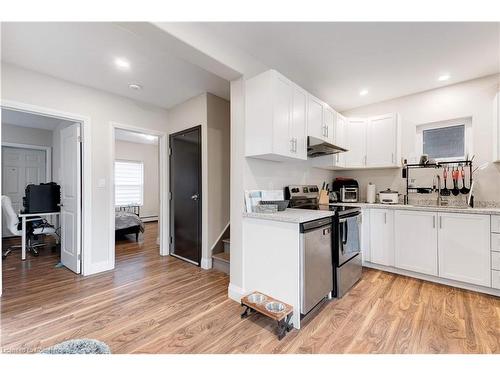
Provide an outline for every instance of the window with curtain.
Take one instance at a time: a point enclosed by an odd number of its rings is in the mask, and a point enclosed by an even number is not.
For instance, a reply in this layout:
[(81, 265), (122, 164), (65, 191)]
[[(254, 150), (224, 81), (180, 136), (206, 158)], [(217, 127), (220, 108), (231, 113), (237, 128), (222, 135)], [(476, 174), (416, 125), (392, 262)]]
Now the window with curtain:
[(142, 162), (136, 161), (131, 161), (115, 160), (115, 205), (119, 206), (136, 205), (141, 206), (143, 205), (144, 183), (144, 167)]

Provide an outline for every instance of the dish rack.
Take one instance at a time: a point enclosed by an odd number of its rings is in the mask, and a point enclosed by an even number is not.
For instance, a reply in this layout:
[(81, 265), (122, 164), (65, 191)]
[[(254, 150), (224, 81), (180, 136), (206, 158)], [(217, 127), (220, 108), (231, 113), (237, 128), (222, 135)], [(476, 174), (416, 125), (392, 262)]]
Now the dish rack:
[[(434, 191), (436, 189), (433, 187), (409, 187), (410, 171), (414, 169), (429, 169), (433, 168), (435, 169), (448, 168), (452, 167), (453, 169), (463, 167), (468, 169), (468, 174), (469, 190), (473, 184), (473, 166), (472, 159), (468, 160), (456, 161), (447, 161), (431, 163), (421, 164), (403, 164), (403, 176), (406, 180), (406, 191), (405, 204), (407, 204), (407, 198), (410, 193), (429, 193)], [(474, 198), (472, 194), (469, 201), (469, 206), (473, 207), (474, 203)]]

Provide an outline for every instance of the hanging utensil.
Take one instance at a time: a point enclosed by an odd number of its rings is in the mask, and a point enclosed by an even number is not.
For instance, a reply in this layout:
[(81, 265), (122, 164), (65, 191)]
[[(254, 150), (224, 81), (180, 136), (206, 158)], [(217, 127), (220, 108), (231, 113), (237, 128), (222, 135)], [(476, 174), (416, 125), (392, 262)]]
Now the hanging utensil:
[(463, 185), (461, 189), (460, 188), (460, 193), (465, 195), (469, 193), (470, 189), (468, 189), (465, 185), (465, 171), (463, 165), (461, 167), (461, 173), (462, 183)]
[(452, 172), (453, 186), (452, 193), (455, 197), (456, 196), (460, 194), (460, 189), (459, 191), (458, 184), (459, 172), (458, 167), (457, 167), (456, 171), (454, 166)]
[(444, 167), (443, 170), (444, 187), (441, 191), (441, 196), (449, 196), (450, 194), (450, 192), (448, 188), (447, 187), (447, 181), (448, 171), (448, 167)]

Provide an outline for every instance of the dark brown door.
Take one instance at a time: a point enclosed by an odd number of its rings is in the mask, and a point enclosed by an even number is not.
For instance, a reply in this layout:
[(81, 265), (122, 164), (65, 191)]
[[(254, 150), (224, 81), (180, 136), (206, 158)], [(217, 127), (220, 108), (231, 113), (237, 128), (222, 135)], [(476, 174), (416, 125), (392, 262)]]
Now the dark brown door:
[(170, 190), (171, 194), (170, 205), (170, 254), (187, 261), (200, 265), (201, 253), (201, 238), (202, 234), (201, 219), (202, 198), (201, 193), (201, 127), (198, 126), (181, 132), (170, 135)]

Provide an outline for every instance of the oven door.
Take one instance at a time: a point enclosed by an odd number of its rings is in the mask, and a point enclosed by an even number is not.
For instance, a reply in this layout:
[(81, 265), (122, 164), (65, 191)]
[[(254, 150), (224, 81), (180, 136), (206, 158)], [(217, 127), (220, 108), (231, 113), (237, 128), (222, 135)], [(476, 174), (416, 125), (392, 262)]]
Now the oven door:
[(355, 256), (360, 253), (361, 246), (360, 235), (360, 223), (361, 213), (354, 214), (356, 215), (338, 218), (338, 234), (337, 238), (338, 244), (337, 248), (338, 250), (338, 260), (337, 267), (339, 267), (346, 262)]

